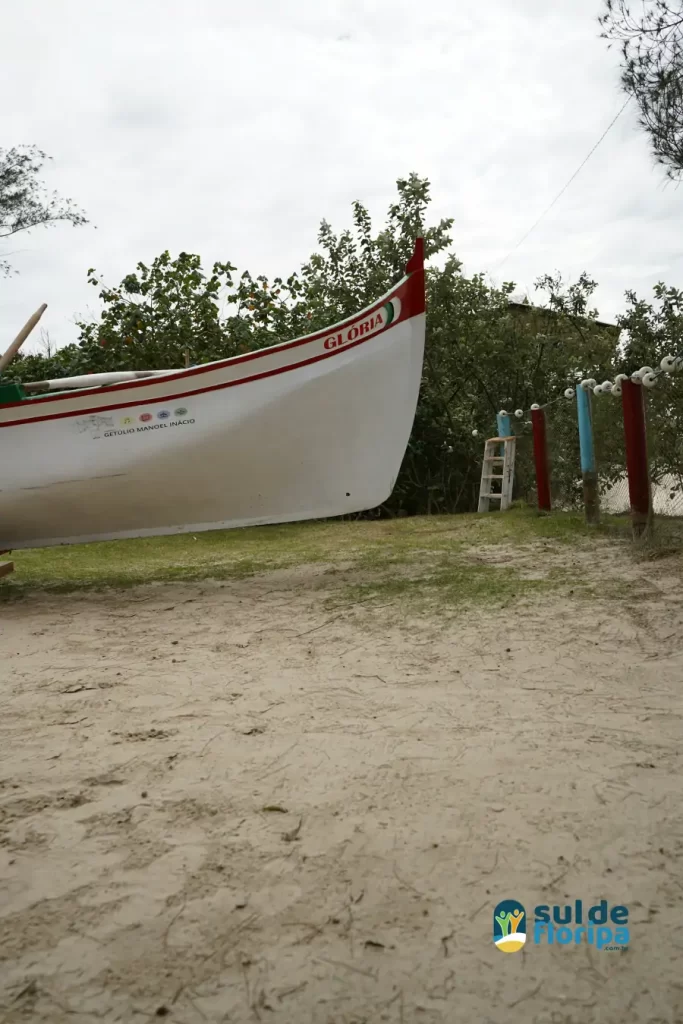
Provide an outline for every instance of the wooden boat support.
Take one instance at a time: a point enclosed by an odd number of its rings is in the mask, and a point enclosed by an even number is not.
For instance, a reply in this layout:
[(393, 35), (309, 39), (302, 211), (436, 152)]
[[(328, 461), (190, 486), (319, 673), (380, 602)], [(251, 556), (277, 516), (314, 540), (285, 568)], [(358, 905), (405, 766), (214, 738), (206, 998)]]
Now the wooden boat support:
[(418, 241), (403, 278), (367, 308), (324, 331), (231, 358), (171, 371), (136, 371), (34, 382), (31, 393), (14, 383), (0, 384), (0, 548), (13, 549), (327, 518), (374, 508), (386, 501), (394, 488), (412, 428), (421, 380), (425, 332), (425, 286), (422, 238)]
[[(14, 563), (11, 561), (0, 561), (0, 578), (4, 577), (14, 571)], [(9, 553), (6, 551), (0, 551), (0, 556)]]

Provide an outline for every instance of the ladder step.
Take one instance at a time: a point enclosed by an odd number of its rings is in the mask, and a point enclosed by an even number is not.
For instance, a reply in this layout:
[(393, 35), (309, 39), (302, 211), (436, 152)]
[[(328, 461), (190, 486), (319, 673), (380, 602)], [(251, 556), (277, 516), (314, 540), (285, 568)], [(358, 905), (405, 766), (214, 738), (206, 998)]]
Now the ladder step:
[[(508, 509), (512, 501), (514, 468), (516, 445), (516, 437), (507, 438), (491, 438), (486, 441), (481, 476), (479, 499), (479, 511), (485, 512), (489, 510), (489, 502), (498, 500), (501, 511)], [(495, 482), (500, 481), (500, 489), (497, 493), (491, 490)], [(492, 453), (503, 451), (502, 455)]]

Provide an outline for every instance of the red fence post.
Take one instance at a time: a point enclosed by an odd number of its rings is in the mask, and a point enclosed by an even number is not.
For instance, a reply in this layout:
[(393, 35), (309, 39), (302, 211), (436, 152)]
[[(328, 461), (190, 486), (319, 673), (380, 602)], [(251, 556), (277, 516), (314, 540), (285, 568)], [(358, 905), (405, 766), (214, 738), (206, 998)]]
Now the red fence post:
[(551, 511), (550, 485), (545, 413), (543, 409), (531, 409), (531, 414), (538, 500), (538, 510)]
[(622, 401), (627, 468), (632, 522), (634, 535), (639, 536), (646, 530), (650, 522), (652, 508), (647, 446), (643, 389), (641, 385), (626, 379), (622, 384)]

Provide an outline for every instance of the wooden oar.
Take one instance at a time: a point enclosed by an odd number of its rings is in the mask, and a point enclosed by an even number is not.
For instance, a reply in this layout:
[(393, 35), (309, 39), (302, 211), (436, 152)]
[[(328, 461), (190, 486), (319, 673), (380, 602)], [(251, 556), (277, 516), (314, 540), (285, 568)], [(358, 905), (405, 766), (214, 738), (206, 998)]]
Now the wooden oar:
[(47, 308), (47, 304), (42, 304), (40, 308), (33, 314), (2, 356), (0, 358), (0, 372), (1, 374), (15, 356), (38, 322)]

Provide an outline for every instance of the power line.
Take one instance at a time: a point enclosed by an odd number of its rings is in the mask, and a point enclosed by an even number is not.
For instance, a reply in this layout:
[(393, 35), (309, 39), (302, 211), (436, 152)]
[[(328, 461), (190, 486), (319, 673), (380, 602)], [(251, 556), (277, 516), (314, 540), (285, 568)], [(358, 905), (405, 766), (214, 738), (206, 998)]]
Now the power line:
[(606, 137), (623, 112), (631, 101), (632, 97), (630, 95), (584, 159), (560, 191), (549, 205), (541, 214), (531, 227), (496, 267), (496, 271), (501, 268), (513, 253), (517, 251), (538, 226), (545, 217), (549, 213), (564, 194), (579, 174)]

